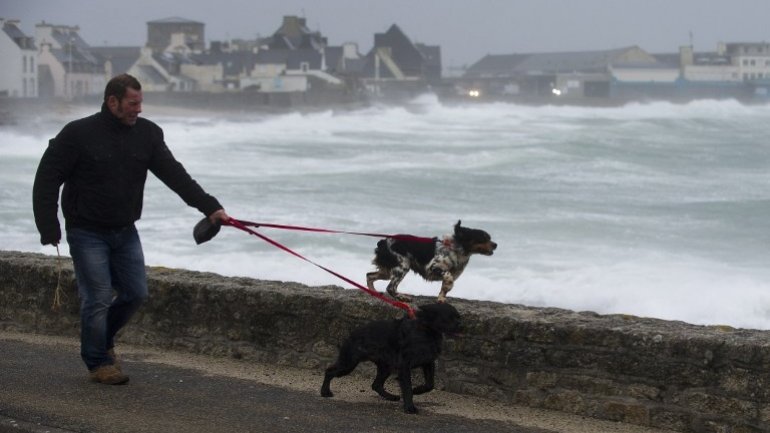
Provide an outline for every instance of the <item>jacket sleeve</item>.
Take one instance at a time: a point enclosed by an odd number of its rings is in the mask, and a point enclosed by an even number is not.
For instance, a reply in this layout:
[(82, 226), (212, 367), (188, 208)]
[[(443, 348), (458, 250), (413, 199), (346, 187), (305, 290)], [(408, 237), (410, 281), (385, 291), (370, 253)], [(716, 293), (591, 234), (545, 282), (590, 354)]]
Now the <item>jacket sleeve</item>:
[(182, 164), (176, 160), (170, 150), (164, 142), (162, 130), (158, 127), (155, 133), (154, 142), (154, 147), (150, 164), (150, 171), (172, 190), (181, 197), (186, 204), (197, 209), (207, 217), (216, 211), (223, 208), (217, 199), (205, 192), (201, 186), (190, 176)]
[(40, 237), (41, 245), (57, 245), (61, 239), (61, 230), (58, 215), (58, 204), (60, 187), (67, 179), (77, 160), (77, 152), (68, 140), (65, 128), (56, 138), (49, 140), (49, 144), (40, 161), (35, 177), (33, 187), (33, 210), (35, 221)]

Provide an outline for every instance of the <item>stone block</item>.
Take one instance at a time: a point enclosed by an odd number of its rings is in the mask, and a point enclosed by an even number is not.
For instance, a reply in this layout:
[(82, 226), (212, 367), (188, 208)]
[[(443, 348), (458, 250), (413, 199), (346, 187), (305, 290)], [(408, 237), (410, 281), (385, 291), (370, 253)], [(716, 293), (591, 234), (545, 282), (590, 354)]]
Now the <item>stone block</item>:
[(683, 407), (691, 410), (704, 416), (712, 416), (722, 419), (759, 419), (759, 406), (757, 402), (744, 400), (736, 398), (710, 393), (706, 390), (689, 390), (682, 394), (678, 402)]
[(650, 425), (650, 412), (648, 407), (631, 399), (623, 401), (607, 401), (601, 404), (599, 417), (602, 418), (627, 423), (641, 425)]

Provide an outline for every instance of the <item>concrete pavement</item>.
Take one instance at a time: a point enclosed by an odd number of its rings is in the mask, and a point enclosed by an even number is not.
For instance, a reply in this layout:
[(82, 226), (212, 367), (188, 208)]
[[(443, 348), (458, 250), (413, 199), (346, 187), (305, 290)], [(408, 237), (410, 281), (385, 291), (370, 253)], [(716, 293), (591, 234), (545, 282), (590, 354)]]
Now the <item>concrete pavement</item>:
[[(659, 433), (663, 431), (519, 407), (437, 391), (414, 397), (420, 415), (405, 415), (400, 404), (381, 400), (369, 387), (371, 380), (368, 376), (353, 375), (333, 381), (334, 399), (321, 398), (318, 392), (323, 372), (276, 366), (119, 345), (116, 349), (131, 380), (126, 386), (108, 386), (90, 382), (79, 356), (78, 343), (75, 339), (0, 331), (0, 433), (13, 432), (55, 433), (78, 432), (183, 432), (187, 433), (206, 432), (414, 432), (613, 433)], [(392, 390), (396, 384), (388, 382), (387, 386)]]

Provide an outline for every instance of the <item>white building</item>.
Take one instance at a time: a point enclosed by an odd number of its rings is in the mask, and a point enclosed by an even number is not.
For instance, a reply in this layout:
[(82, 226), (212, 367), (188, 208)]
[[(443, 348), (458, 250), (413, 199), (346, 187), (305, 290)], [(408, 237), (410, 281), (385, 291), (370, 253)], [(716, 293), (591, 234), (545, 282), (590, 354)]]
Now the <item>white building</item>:
[(195, 80), (181, 73), (180, 74), (181, 64), (189, 62), (187, 56), (170, 52), (155, 54), (150, 47), (146, 46), (141, 49), (140, 56), (133, 65), (129, 68), (128, 73), (136, 77), (142, 84), (143, 91), (150, 92), (190, 92), (196, 90), (196, 84)]
[(2, 30), (0, 34), (0, 55), (3, 65), (0, 69), (0, 96), (5, 96), (23, 98), (38, 97), (37, 68), (37, 51), (32, 37), (27, 36), (19, 29), (17, 20), (7, 20), (0, 17), (0, 26)]
[(626, 66), (613, 70), (613, 76), (620, 81), (629, 82), (662, 83), (672, 83), (681, 79), (689, 83), (736, 84), (770, 79), (770, 43), (719, 43), (716, 52), (695, 53), (692, 46), (681, 46), (678, 55), (661, 55), (662, 62), (655, 68), (635, 68)]
[(740, 79), (744, 81), (770, 79), (770, 43), (763, 42), (757, 43), (734, 43), (720, 44), (718, 48), (718, 53), (727, 56), (731, 61), (731, 65), (737, 69)]
[(104, 66), (90, 50), (90, 46), (79, 36), (79, 27), (75, 26), (52, 25), (43, 22), (36, 25), (36, 41), (39, 48), (38, 62), (39, 66), (38, 76), (40, 96), (69, 98), (103, 94), (106, 83)]

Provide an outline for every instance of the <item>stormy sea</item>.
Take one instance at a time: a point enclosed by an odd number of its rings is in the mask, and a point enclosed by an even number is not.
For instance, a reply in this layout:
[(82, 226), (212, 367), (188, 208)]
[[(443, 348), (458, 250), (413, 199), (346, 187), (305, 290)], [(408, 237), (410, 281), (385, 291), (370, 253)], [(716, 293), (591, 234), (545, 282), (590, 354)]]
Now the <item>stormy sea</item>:
[[(455, 222), (488, 231), (499, 245), (493, 257), (474, 256), (449, 297), (621, 314), (770, 330), (770, 105), (746, 106), (734, 101), (701, 101), (680, 105), (661, 102), (602, 108), (558, 106), (525, 106), (501, 103), (446, 105), (427, 94), (400, 106), (375, 106), (357, 110), (275, 114), (231, 114), (153, 107), (147, 97), (144, 115), (164, 128), (167, 145), (202, 186), (221, 201), (231, 216), (252, 221), (350, 231), (439, 236), (450, 233)], [(227, 226), (210, 242), (196, 246), (191, 229), (201, 217), (150, 174), (146, 189), (143, 217), (138, 223), (148, 265), (208, 271), (224, 275), (354, 288), (338, 278), (255, 237)], [(74, 112), (36, 112), (20, 124), (0, 126), (0, 249), (56, 254), (54, 247), (40, 245), (31, 210), (31, 189), (37, 164), (48, 142), (68, 120), (97, 111), (97, 106)], [(314, 261), (363, 284), (377, 239), (352, 235), (261, 229), (262, 233)], [(401, 292), (436, 296), (440, 284), (409, 275), (400, 286)]]

